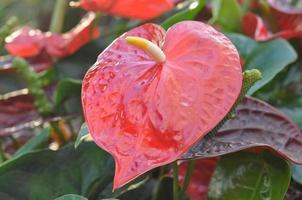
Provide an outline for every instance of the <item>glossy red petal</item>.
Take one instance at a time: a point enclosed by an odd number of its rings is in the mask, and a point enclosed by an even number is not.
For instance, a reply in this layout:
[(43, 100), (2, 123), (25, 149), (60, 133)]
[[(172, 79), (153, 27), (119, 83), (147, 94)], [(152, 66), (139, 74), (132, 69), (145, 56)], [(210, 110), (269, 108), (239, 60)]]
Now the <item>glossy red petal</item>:
[[(213, 174), (216, 168), (218, 160), (217, 158), (207, 158), (209, 159), (204, 159), (196, 160), (195, 166), (193, 172), (191, 180), (186, 192), (190, 200), (206, 200), (207, 198), (208, 187), (210, 183)], [(179, 180), (181, 185), (183, 185), (187, 170), (188, 166), (188, 162), (183, 162), (179, 167)]]
[(247, 13), (243, 16), (241, 24), (243, 32), (248, 36), (258, 41), (264, 41), (270, 38), (271, 36), (271, 35), (268, 30), (262, 19), (260, 17), (253, 13), (249, 12), (250, 13)]
[[(155, 24), (147, 24), (132, 30), (122, 36), (112, 44), (98, 57), (98, 61), (88, 72), (83, 80), (82, 99), (84, 112), (89, 130), (97, 144), (114, 156), (116, 163), (116, 171), (114, 183), (114, 188), (120, 187), (141, 174), (158, 166), (173, 162), (180, 157), (198, 140), (214, 127), (227, 113), (234, 103), (241, 89), (242, 75), (240, 61), (238, 53), (233, 45), (225, 36), (209, 26), (198, 22), (187, 21), (176, 24), (168, 31), (164, 40), (164, 30)], [(163, 50), (167, 57), (165, 64), (157, 64), (143, 51), (126, 43), (125, 36), (137, 36), (145, 38), (159, 45), (163, 44)]]
[(37, 55), (43, 47), (43, 41), (44, 37), (42, 32), (36, 29), (34, 29), (30, 27), (24, 27), (20, 29), (11, 34), (10, 36), (6, 37), (5, 42), (6, 42), (5, 47), (6, 49), (11, 55), (25, 57), (31, 57)]
[(80, 0), (79, 4), (83, 9), (90, 10), (105, 12), (111, 15), (115, 15), (117, 16), (131, 18), (141, 20), (146, 20), (151, 19), (157, 17), (161, 15), (165, 12), (171, 10), (174, 6), (174, 1), (170, 0), (113, 0)]
[(88, 12), (82, 19), (78, 25), (71, 30), (66, 33), (62, 34), (50, 33), (46, 33), (46, 51), (51, 55), (55, 57), (63, 57), (71, 55), (74, 53), (84, 45), (93, 39), (95, 39), (100, 36), (100, 32), (99, 30), (94, 23), (95, 17), (96, 17), (94, 13), (92, 12)]

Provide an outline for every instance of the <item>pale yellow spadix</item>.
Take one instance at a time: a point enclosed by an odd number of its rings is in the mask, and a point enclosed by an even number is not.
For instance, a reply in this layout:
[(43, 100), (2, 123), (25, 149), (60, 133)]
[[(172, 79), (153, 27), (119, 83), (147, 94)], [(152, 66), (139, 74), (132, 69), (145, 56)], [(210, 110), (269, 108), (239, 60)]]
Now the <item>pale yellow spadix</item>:
[(126, 37), (126, 39), (127, 43), (128, 43), (141, 49), (142, 49), (152, 57), (157, 63), (161, 63), (165, 61), (166, 59), (166, 57), (163, 51), (157, 45), (150, 41), (144, 38), (132, 36), (128, 36), (130, 37)]

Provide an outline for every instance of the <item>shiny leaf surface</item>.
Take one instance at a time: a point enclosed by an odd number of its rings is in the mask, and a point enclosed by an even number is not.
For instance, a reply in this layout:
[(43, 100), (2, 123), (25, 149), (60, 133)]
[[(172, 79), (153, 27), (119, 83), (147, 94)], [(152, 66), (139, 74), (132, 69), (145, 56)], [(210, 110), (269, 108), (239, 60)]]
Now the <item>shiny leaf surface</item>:
[(286, 41), (281, 39), (277, 39), (263, 43), (258, 43), (244, 36), (237, 34), (229, 34), (227, 35), (230, 39), (235, 45), (239, 52), (243, 57), (245, 61), (244, 70), (256, 68), (260, 70), (262, 74), (262, 79), (255, 84), (249, 91), (248, 94), (251, 95), (255, 92), (261, 88), (274, 78), (277, 74), (297, 59), (297, 55), (295, 51), (290, 44)]
[[(113, 164), (111, 159), (108, 154), (98, 148), (92, 143), (85, 143), (76, 150), (70, 145), (57, 151), (45, 150), (31, 152), (11, 160), (0, 166), (0, 199), (32, 199), (47, 200), (56, 198), (67, 193), (76, 194), (80, 194), (88, 198), (93, 194), (93, 188), (100, 187), (100, 185), (107, 185), (111, 180), (113, 175), (111, 171)], [(21, 183), (27, 183), (20, 187), (20, 183)]]
[(263, 147), (268, 148), (276, 152), (281, 156), (293, 162), (302, 164), (302, 157), (300, 156), (302, 153), (302, 134), (296, 125), (282, 113), (264, 102), (253, 98), (245, 98), (235, 111), (235, 118), (226, 122), (225, 124), (214, 137), (202, 140), (201, 140), (183, 156), (184, 159), (214, 157), (230, 153), (253, 147)]
[(278, 200), (283, 200), (284, 197), (289, 185), (291, 175), (289, 166), (287, 162), (267, 152), (264, 152), (257, 154), (246, 152), (238, 152), (233, 154), (222, 156), (215, 171), (210, 184), (208, 195), (208, 200), (232, 200), (236, 199), (253, 200), (263, 200), (267, 199)]
[(25, 128), (21, 126), (26, 123), (29, 123), (35, 120), (38, 120), (40, 117), (37, 111), (34, 106), (34, 100), (32, 96), (28, 94), (26, 90), (20, 90), (22, 91), (10, 93), (2, 96), (0, 96), (0, 136), (5, 136), (10, 135), (20, 129)]
[[(83, 80), (82, 94), (83, 108), (89, 131), (97, 144), (114, 156), (116, 163), (116, 172), (114, 184), (114, 188), (120, 187), (142, 173), (159, 166), (175, 161), (184, 153), (199, 139), (205, 135), (220, 122), (229, 111), (239, 95), (242, 82), (242, 74), (239, 56), (233, 44), (223, 35), (211, 27), (200, 22), (186, 21), (173, 26), (166, 32), (160, 27), (153, 24), (147, 24), (131, 30), (116, 40), (98, 57), (98, 61), (88, 72)], [(125, 36), (138, 36), (148, 39), (161, 47), (167, 58), (166, 62), (158, 64), (146, 53), (142, 50), (126, 43)]]

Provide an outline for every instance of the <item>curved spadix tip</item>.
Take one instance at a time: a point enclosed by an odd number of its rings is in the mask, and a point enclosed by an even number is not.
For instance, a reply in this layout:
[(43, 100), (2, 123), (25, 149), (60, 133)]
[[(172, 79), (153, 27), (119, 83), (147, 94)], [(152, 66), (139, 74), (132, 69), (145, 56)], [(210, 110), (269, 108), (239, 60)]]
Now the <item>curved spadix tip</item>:
[(125, 38), (128, 44), (130, 44), (143, 50), (151, 56), (157, 63), (161, 63), (165, 61), (166, 59), (166, 57), (164, 53), (159, 46), (152, 42), (144, 38), (133, 36), (129, 36)]

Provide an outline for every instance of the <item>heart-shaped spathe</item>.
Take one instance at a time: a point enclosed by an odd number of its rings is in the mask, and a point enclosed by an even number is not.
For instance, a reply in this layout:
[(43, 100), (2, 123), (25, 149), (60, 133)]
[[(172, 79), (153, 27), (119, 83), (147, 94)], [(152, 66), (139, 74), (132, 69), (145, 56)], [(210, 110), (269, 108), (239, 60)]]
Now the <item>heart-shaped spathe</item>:
[[(153, 24), (146, 24), (131, 30), (114, 41), (104, 52), (100, 54), (95, 64), (87, 73), (83, 81), (82, 92), (83, 109), (89, 130), (95, 142), (102, 148), (109, 152), (114, 157), (116, 164), (114, 184), (114, 188), (119, 188), (141, 174), (156, 167), (170, 163), (181, 157), (193, 144), (204, 136), (220, 122), (230, 110), (240, 93), (242, 82), (242, 72), (239, 55), (233, 44), (223, 35), (210, 26), (199, 22), (185, 21), (172, 26), (166, 33), (160, 26)], [(144, 38), (158, 45), (166, 55), (166, 60), (162, 63), (158, 63), (147, 53), (143, 50), (128, 44), (125, 38), (128, 36), (136, 36)]]

